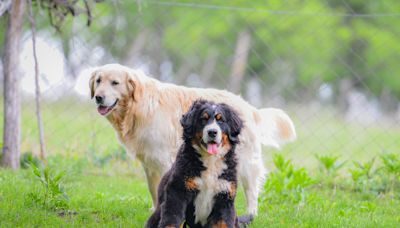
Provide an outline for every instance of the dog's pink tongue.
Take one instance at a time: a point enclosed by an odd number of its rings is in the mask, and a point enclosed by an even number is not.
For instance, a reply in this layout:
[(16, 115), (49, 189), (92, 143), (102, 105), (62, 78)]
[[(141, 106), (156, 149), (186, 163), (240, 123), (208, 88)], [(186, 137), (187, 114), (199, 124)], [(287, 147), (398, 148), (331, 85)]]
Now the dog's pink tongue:
[(108, 113), (109, 109), (108, 107), (104, 106), (99, 106), (98, 108), (98, 112), (102, 115), (104, 115)]
[(217, 154), (217, 146), (218, 148), (217, 144), (207, 144), (207, 149), (208, 153), (213, 155)]

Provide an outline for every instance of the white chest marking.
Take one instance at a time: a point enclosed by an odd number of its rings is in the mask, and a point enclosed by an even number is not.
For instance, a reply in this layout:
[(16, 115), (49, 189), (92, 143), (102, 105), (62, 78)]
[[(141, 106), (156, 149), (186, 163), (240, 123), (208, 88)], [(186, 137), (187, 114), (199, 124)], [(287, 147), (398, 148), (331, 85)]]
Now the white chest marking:
[(194, 179), (194, 180), (197, 185), (199, 192), (194, 202), (195, 210), (195, 223), (200, 222), (203, 226), (207, 223), (207, 219), (213, 207), (214, 203), (214, 196), (221, 192), (228, 192), (231, 188), (231, 183), (225, 180), (219, 179), (218, 178), (223, 172), (227, 167), (222, 158), (218, 156), (211, 156), (202, 158), (203, 164), (207, 169), (201, 172), (201, 176)]

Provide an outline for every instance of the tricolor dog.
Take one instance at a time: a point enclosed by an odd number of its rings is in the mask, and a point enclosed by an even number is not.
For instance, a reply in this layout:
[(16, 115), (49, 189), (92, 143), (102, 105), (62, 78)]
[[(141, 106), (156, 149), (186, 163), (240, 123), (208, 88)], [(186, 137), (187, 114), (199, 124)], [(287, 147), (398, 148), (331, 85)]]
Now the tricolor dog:
[(198, 100), (182, 118), (181, 122), (183, 129), (183, 143), (179, 150), (177, 157), (172, 167), (162, 178), (158, 191), (158, 204), (155, 211), (148, 221), (147, 228), (168, 227), (178, 227), (184, 222), (192, 228), (203, 227), (239, 227), (239, 222), (236, 215), (234, 203), (237, 189), (237, 161), (235, 149), (239, 141), (238, 137), (243, 126), (243, 122), (235, 111), (225, 104), (217, 104), (203, 100)]

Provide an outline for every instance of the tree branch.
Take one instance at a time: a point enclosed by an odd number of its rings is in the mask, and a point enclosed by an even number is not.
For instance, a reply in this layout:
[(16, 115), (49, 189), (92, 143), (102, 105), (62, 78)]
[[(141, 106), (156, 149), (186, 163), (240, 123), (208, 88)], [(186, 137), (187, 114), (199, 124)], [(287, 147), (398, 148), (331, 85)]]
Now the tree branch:
[(4, 1), (0, 1), (0, 17), (8, 10), (9, 10), (11, 6), (11, 2), (13, 1), (9, 0), (2, 0)]
[(35, 91), (36, 111), (38, 126), (39, 131), (40, 151), (40, 158), (44, 161), (46, 158), (45, 145), (44, 138), (44, 134), (42, 118), (40, 106), (40, 95), (39, 74), (39, 66), (37, 57), (36, 46), (36, 26), (35, 19), (33, 14), (32, 5), (32, 0), (28, 0), (29, 6), (29, 18), (31, 26), (32, 38), (32, 44), (33, 54), (35, 66)]

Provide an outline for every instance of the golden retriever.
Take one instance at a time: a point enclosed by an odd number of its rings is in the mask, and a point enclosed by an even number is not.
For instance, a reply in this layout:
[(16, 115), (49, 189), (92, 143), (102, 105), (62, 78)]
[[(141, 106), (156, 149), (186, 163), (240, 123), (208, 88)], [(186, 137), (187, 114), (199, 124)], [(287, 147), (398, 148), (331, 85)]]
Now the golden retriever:
[(239, 96), (224, 90), (195, 88), (190, 88), (162, 82), (147, 76), (142, 72), (117, 64), (108, 64), (95, 69), (90, 79), (91, 98), (95, 98), (98, 111), (101, 115), (105, 116), (114, 128), (120, 141), (124, 145), (128, 152), (134, 154), (140, 160), (145, 172), (154, 207), (157, 199), (157, 188), (163, 174), (168, 171), (175, 158), (181, 141), (182, 130), (179, 120), (195, 100), (201, 98), (219, 103), (226, 103), (235, 109), (244, 121), (244, 127), (240, 136), (240, 144), (237, 149), (238, 165), (238, 175), (243, 186), (247, 202), (247, 212), (252, 215), (257, 215), (259, 193), (263, 186), (266, 170), (263, 165), (262, 152), (262, 144), (278, 147), (284, 143), (296, 139), (295, 129), (291, 119), (282, 111), (278, 109), (257, 109), (251, 105)]

